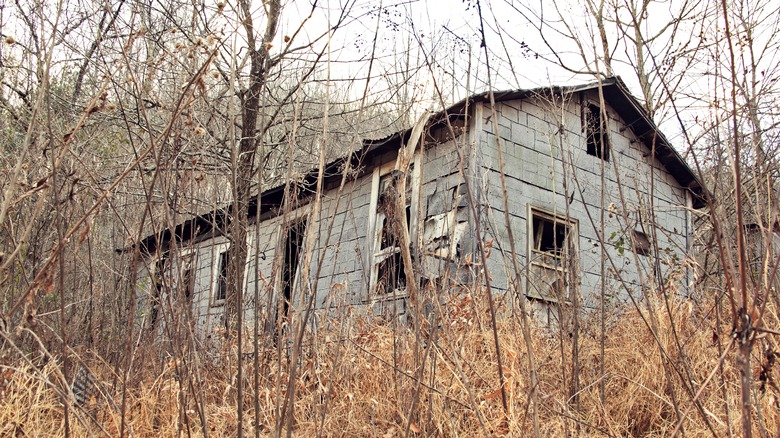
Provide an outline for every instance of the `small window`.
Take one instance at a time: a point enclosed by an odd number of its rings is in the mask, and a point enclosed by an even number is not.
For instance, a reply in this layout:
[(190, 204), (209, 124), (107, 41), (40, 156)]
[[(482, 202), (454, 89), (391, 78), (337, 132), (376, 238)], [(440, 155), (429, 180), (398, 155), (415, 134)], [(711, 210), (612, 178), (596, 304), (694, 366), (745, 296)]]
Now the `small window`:
[(181, 263), (182, 265), (180, 281), (178, 290), (183, 298), (188, 301), (191, 299), (195, 283), (195, 260), (194, 253), (183, 256)]
[(306, 232), (306, 220), (301, 220), (291, 224), (285, 228), (284, 256), (281, 279), (282, 283), (281, 287), (283, 303), (282, 306), (282, 316), (286, 318), (289, 313), (290, 306), (293, 300), (293, 296), (296, 278), (299, 274), (299, 265), (304, 243)]
[(532, 209), (530, 213), (530, 221), (529, 254), (530, 264), (526, 286), (526, 297), (548, 303), (563, 303), (568, 301), (572, 269), (576, 264), (576, 222), (567, 219), (556, 215)]
[(156, 323), (158, 319), (166, 280), (164, 274), (166, 267), (166, 263), (167, 259), (165, 255), (162, 255), (155, 263), (152, 278), (153, 294), (151, 298), (150, 330), (154, 330)]
[(185, 299), (191, 299), (194, 283), (194, 273), (192, 268), (188, 266), (185, 270), (182, 275), (182, 280), (181, 291)]
[(607, 134), (608, 128), (607, 124), (601, 109), (599, 106), (590, 103), (585, 106), (585, 125), (587, 148), (587, 154), (598, 157), (609, 162), (610, 152), (610, 147)]
[(650, 240), (647, 234), (643, 232), (636, 230), (632, 230), (631, 234), (635, 253), (639, 255), (647, 256), (651, 255), (652, 250)]
[(227, 295), (229, 256), (228, 250), (225, 250), (219, 254), (218, 267), (215, 292), (214, 297), (213, 304), (217, 305), (224, 303)]
[(538, 212), (533, 212), (532, 225), (533, 238), (532, 245), (532, 250), (540, 261), (546, 264), (556, 266), (560, 265), (563, 257), (568, 250), (568, 246), (570, 231), (570, 227), (568, 223), (554, 217)]

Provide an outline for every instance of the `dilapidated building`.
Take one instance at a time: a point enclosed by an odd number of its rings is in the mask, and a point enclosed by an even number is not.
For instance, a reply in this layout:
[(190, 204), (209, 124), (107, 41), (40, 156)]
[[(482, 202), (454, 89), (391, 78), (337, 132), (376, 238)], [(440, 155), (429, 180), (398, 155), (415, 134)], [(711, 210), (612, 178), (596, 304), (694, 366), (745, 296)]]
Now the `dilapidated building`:
[[(471, 286), (488, 276), (492, 292), (509, 303), (526, 295), (540, 320), (554, 318), (553, 305), (570, 303), (575, 292), (585, 309), (596, 307), (602, 296), (612, 302), (641, 297), (643, 284), (672, 284), (684, 290), (689, 276), (685, 262), (692, 232), (691, 211), (703, 205), (702, 188), (696, 176), (617, 77), (591, 84), (478, 94), (426, 118), (418, 127), (382, 139), (365, 141), (352, 155), (327, 165), (320, 216), (310, 215), (317, 171), (298, 181), (265, 191), (250, 204), (249, 256), (244, 287), (245, 317), (271, 320), (300, 307), (360, 309), (387, 316), (408, 313), (410, 280), (423, 290), (452, 290), (451, 285)], [(139, 307), (148, 324), (156, 324), (155, 304), (167, 293), (174, 290), (198, 328), (208, 331), (224, 320), (229, 240), (226, 236), (229, 208), (195, 217), (142, 241), (147, 270)], [(408, 151), (408, 167), (398, 156)], [(312, 264), (302, 270), (307, 255)]]

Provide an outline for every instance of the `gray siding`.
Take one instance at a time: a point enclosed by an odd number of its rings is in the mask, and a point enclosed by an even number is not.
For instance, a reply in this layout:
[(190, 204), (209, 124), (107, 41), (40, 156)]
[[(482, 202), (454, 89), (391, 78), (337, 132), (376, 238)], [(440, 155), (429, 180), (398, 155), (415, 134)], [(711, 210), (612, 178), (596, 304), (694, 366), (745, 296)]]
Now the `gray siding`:
[[(371, 190), (375, 167), (392, 166), (397, 156), (394, 152), (378, 157), (373, 163), (368, 163), (362, 175), (345, 185), (343, 192), (339, 195), (337, 188), (328, 190), (323, 197), (321, 219), (307, 224), (308, 230), (314, 232), (312, 248), (304, 248), (300, 257), (312, 256), (308, 279), (309, 287), (315, 287), (314, 309), (355, 307), (371, 303), (370, 286), (373, 241), (370, 226), (372, 200), (377, 194)], [(282, 255), (280, 235), (284, 219), (281, 215), (261, 220), (260, 225), (252, 225), (249, 230), (249, 253), (246, 271), (245, 301), (245, 319), (250, 325), (255, 316), (255, 290), (258, 295), (260, 317), (264, 320), (274, 314), (268, 308), (268, 302), (275, 306), (279, 288), (278, 273), (274, 272), (274, 265)], [(459, 172), (459, 158), (453, 140), (440, 144), (427, 147), (420, 154), (420, 180), (419, 197), (422, 203), (423, 219), (415, 218), (421, 234), (425, 229), (426, 218), (443, 214), (454, 208), (460, 212), (453, 217), (462, 222), (467, 221), (464, 205), (457, 209), (458, 197), (462, 179)], [(195, 278), (191, 307), (193, 319), (200, 332), (207, 336), (224, 325), (224, 305), (214, 302), (219, 253), (227, 249), (228, 242), (225, 236), (204, 239), (181, 250), (195, 253)], [(427, 256), (425, 266), (427, 276), (434, 277), (446, 267), (454, 271), (458, 263)], [(303, 220), (309, 213), (309, 204), (287, 214), (287, 221)], [(311, 296), (301, 297), (301, 271), (292, 299), (297, 308)], [(381, 310), (382, 304), (373, 303), (375, 310)]]
[[(529, 248), (530, 208), (540, 209), (576, 222), (576, 279), (587, 307), (597, 307), (602, 283), (614, 304), (629, 299), (629, 293), (639, 296), (642, 284), (650, 284), (653, 257), (634, 257), (627, 239), (652, 210), (658, 228), (644, 230), (656, 236), (662, 279), (672, 275), (688, 276), (680, 266), (687, 253), (689, 226), (688, 195), (623, 122), (613, 109), (608, 107), (611, 161), (587, 154), (581, 119), (579, 94), (570, 100), (553, 102), (534, 97), (498, 103), (495, 118), (487, 105), (477, 104), (467, 134), (426, 144), (419, 154), (419, 199), (421, 216), (412, 220), (411, 238), (420, 257), (423, 278), (434, 280), (449, 272), (452, 280), (463, 283), (472, 279), (473, 266), (466, 266), (465, 257), (477, 261), (474, 219), (467, 201), (462, 168), (468, 176), (484, 241), (494, 245), (486, 267), (496, 291), (509, 292), (515, 280), (525, 290)], [(301, 288), (301, 277), (291, 299), (297, 308), (312, 297), (301, 295), (303, 290), (313, 290), (315, 309), (341, 309), (358, 307), (379, 312), (405, 304), (371, 296), (371, 275), (375, 235), (371, 226), (375, 212), (377, 169), (394, 164), (397, 152), (390, 151), (365, 164), (362, 174), (345, 186), (341, 194), (333, 187), (323, 195), (321, 219), (307, 223), (307, 230), (314, 233), (311, 248), (305, 247), (300, 255), (312, 257), (306, 288)], [(279, 288), (278, 274), (273, 271), (282, 259), (280, 234), (285, 218), (275, 215), (251, 227), (245, 298), (246, 320), (252, 322), (256, 308), (264, 322), (272, 316)], [(205, 335), (222, 326), (225, 306), (214, 303), (218, 257), (228, 240), (218, 236), (190, 246), (196, 255), (196, 276), (191, 305), (194, 322)], [(602, 249), (598, 243), (603, 210), (607, 258), (607, 275), (601, 276)], [(501, 146), (507, 195), (506, 204), (502, 190), (497, 139)], [(310, 206), (304, 206), (287, 214), (288, 221), (307, 217)], [(514, 257), (522, 271), (517, 280), (510, 259)], [(597, 103), (595, 93), (583, 96)], [(515, 253), (511, 252), (510, 233), (514, 239)], [(412, 210), (416, 216), (418, 206), (413, 202)], [(257, 290), (259, 304), (253, 299)], [(510, 219), (507, 227), (505, 209)]]
[[(504, 213), (505, 209), (500, 179), (497, 137), (501, 143), (508, 200), (509, 224), (514, 238), (517, 262), (523, 271), (528, 263), (529, 208), (534, 207), (570, 218), (578, 224), (578, 273), (584, 304), (589, 307), (596, 307), (603, 280), (608, 294), (615, 302), (628, 300), (627, 291), (638, 293), (652, 274), (652, 257), (639, 256), (639, 270), (628, 241), (632, 229), (639, 229), (641, 220), (648, 221), (651, 210), (657, 225), (655, 232), (661, 260), (662, 279), (672, 275), (688, 275), (679, 267), (687, 252), (688, 218), (686, 193), (656, 159), (652, 158), (649, 149), (635, 137), (612, 108), (608, 107), (611, 160), (606, 161), (586, 153), (586, 139), (582, 129), (579, 96), (571, 100), (552, 102), (537, 98), (499, 103), (497, 110), (498, 137), (495, 135), (490, 107), (483, 107), (477, 149), (482, 162), (479, 177), (485, 203), (482, 211), (486, 240), (494, 239), (500, 251), (489, 260), (488, 268), (496, 289), (507, 290), (514, 275), (510, 257), (509, 233)], [(601, 250), (598, 237), (601, 227), (602, 195), (602, 170), (603, 178), (604, 237), (607, 241), (607, 277), (601, 277)], [(596, 94), (585, 96), (598, 103)], [(652, 229), (645, 229), (648, 235), (653, 235)]]

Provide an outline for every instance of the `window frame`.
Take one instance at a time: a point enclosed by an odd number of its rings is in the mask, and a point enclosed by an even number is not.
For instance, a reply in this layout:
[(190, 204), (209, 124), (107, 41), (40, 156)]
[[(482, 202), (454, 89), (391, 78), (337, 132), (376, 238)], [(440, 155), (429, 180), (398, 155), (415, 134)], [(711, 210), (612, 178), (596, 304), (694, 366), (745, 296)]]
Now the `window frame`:
[[(375, 167), (372, 175), (371, 192), (371, 200), (369, 206), (369, 223), (366, 246), (369, 250), (367, 256), (367, 264), (370, 268), (369, 277), (369, 285), (364, 301), (401, 298), (408, 296), (408, 287), (395, 288), (391, 291), (385, 292), (378, 292), (378, 284), (379, 264), (396, 253), (400, 253), (400, 247), (393, 251), (382, 247), (384, 213), (378, 211), (381, 179), (393, 173), (397, 162), (393, 160), (380, 166)], [(407, 191), (411, 194), (407, 205), (408, 213), (409, 243), (413, 245), (417, 238), (417, 206), (419, 202), (419, 184), (421, 172), (420, 159), (421, 153), (419, 148), (415, 153), (410, 163), (411, 173), (407, 186)]]
[(180, 289), (179, 280), (183, 280), (186, 278), (185, 273), (188, 269), (191, 273), (191, 277), (186, 288), (184, 298), (187, 298), (190, 302), (194, 301), (195, 289), (197, 281), (197, 269), (198, 253), (197, 248), (188, 248), (180, 250), (180, 251), (176, 261), (178, 265), (177, 268), (177, 276), (176, 280), (177, 296)]
[(153, 331), (157, 324), (162, 301), (166, 290), (166, 284), (169, 280), (166, 276), (167, 266), (170, 262), (168, 253), (159, 253), (153, 258), (149, 269), (150, 273), (151, 283), (149, 291), (149, 329)]
[[(587, 154), (608, 162), (611, 160), (611, 146), (609, 136), (609, 113), (597, 103), (585, 99), (582, 106), (582, 128), (585, 135), (585, 148)], [(599, 127), (595, 128), (596, 124)]]
[[(228, 285), (227, 280), (229, 265), (229, 256), (230, 244), (226, 242), (219, 244), (215, 244), (212, 248), (212, 278), (210, 294), (210, 305), (213, 307), (223, 306), (226, 302), (227, 290)], [(222, 272), (222, 255), (225, 254), (226, 263), (225, 264), (225, 273), (224, 280), (225, 288), (223, 297), (219, 297), (220, 279)]]
[[(559, 273), (561, 276), (559, 281), (565, 278), (568, 270), (574, 269), (579, 255), (579, 238), (578, 221), (529, 204), (527, 212), (527, 253), (529, 269), (537, 269)], [(563, 244), (569, 248), (562, 248), (558, 255), (551, 252), (538, 249), (542, 242), (536, 242), (536, 236), (543, 230), (534, 231), (534, 218), (539, 218), (556, 225), (560, 224), (566, 227), (566, 233)], [(553, 297), (545, 296), (540, 293), (531, 293), (531, 286), (526, 279), (525, 296), (534, 299), (550, 303), (561, 302)], [(563, 302), (568, 302), (568, 296), (565, 296)], [(556, 263), (550, 263), (551, 258)], [(566, 257), (568, 251), (568, 263)]]
[[(528, 233), (528, 252), (529, 256), (536, 254), (547, 256), (558, 261), (562, 261), (565, 254), (559, 254), (535, 248), (542, 245), (540, 241), (538, 246), (535, 241), (536, 235), (543, 231), (540, 230), (535, 233), (534, 228), (534, 219), (538, 217), (552, 223), (555, 228), (559, 224), (564, 225), (567, 230), (567, 234), (564, 238), (564, 243), (572, 240), (572, 236), (577, 236), (577, 222), (569, 217), (569, 219), (551, 212), (536, 207), (530, 206), (529, 210)], [(562, 269), (562, 263), (556, 263), (552, 264), (536, 260), (534, 257), (529, 257), (532, 263), (542, 265), (545, 267), (553, 269)], [(573, 244), (570, 250), (575, 256), (578, 248), (575, 238)], [(561, 248), (563, 253), (566, 248)]]
[(296, 305), (294, 293), (300, 284), (302, 274), (301, 269), (305, 256), (306, 236), (309, 231), (310, 222), (309, 219), (310, 206), (307, 204), (288, 213), (286, 221), (280, 220), (276, 228), (276, 247), (282, 254), (274, 254), (275, 260), (278, 255), (278, 272), (274, 281), (275, 301), (278, 305), (278, 300), (283, 299), (284, 285), (283, 274), (282, 272), (286, 263), (287, 232), (294, 226), (299, 226), (302, 222), (304, 227), (302, 241), (300, 247), (304, 249), (298, 256), (296, 264), (293, 270), (293, 274), (290, 280), (290, 292), (291, 294), (288, 305), (292, 308)]

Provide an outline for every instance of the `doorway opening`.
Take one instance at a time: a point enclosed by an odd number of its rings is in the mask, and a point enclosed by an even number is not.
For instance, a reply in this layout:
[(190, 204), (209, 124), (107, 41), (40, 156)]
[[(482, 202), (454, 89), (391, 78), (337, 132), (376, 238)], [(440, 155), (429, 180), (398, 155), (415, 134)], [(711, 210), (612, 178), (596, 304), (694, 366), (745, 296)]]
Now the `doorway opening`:
[(306, 233), (306, 220), (301, 220), (291, 224), (286, 229), (284, 243), (284, 257), (282, 266), (281, 281), (281, 297), (283, 301), (281, 309), (282, 311), (282, 317), (286, 319), (288, 315), (298, 271), (301, 252), (304, 242), (304, 237)]

